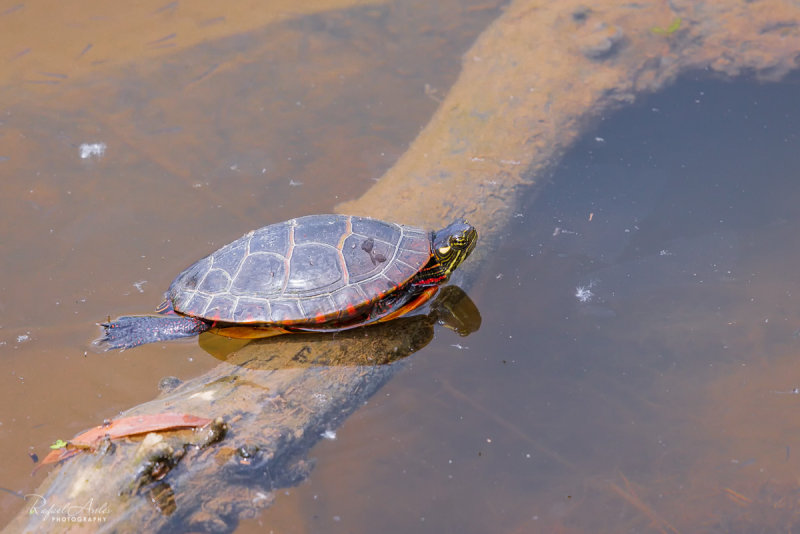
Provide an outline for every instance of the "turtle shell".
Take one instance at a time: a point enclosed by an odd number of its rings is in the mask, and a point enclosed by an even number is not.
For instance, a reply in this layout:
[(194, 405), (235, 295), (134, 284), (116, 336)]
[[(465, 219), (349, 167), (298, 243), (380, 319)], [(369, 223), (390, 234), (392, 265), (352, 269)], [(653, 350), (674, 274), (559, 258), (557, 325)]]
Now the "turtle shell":
[(404, 287), (431, 259), (431, 234), (421, 229), (362, 217), (334, 215), (313, 215), (294, 219), (254, 230), (195, 263), (175, 278), (165, 295), (174, 310), (182, 314), (223, 323), (292, 325), (319, 324), (356, 318), (393, 292)]

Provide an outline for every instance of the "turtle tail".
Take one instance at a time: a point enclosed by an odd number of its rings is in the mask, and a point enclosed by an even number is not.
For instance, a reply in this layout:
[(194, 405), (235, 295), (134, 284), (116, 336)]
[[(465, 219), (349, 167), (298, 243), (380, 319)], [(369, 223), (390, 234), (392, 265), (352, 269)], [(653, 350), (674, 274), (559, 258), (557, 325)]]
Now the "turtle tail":
[(101, 351), (106, 351), (114, 349), (126, 349), (153, 342), (165, 341), (187, 337), (195, 336), (211, 328), (211, 324), (202, 320), (192, 317), (171, 315), (172, 316), (122, 316), (112, 322), (98, 323), (104, 330), (102, 336), (94, 341), (93, 345)]

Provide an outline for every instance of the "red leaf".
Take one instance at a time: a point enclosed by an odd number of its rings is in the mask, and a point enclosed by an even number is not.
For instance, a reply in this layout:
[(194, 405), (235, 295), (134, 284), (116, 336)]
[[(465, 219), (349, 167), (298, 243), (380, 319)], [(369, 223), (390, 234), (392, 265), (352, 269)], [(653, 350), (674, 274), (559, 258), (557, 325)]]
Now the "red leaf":
[(173, 414), (165, 413), (126, 417), (121, 419), (111, 421), (106, 424), (98, 426), (80, 434), (69, 441), (67, 448), (52, 450), (33, 471), (34, 475), (42, 466), (65, 460), (87, 450), (93, 450), (107, 435), (111, 440), (146, 433), (188, 428), (198, 428), (206, 425), (213, 420), (188, 414)]
[(80, 447), (95, 448), (99, 442), (107, 436), (111, 439), (116, 439), (140, 434), (186, 428), (196, 428), (204, 426), (213, 420), (188, 414), (166, 414), (153, 414), (127, 417), (112, 421), (107, 424), (95, 427), (69, 440), (70, 444)]
[(31, 474), (33, 475), (45, 465), (62, 461), (72, 457), (85, 450), (80, 448), (74, 448), (70, 449), (66, 448), (52, 450), (41, 462), (41, 463), (34, 468)]

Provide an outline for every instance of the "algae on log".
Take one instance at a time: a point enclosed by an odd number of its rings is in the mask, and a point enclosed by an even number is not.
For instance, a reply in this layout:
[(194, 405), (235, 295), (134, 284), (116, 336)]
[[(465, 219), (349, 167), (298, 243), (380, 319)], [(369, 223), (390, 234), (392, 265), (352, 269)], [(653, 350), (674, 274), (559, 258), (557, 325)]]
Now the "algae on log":
[[(387, 174), (358, 200), (341, 204), (337, 211), (372, 216), (434, 228), (464, 215), (482, 232), (481, 245), (458, 280), (468, 280), (514, 211), (520, 193), (539, 181), (587, 125), (616, 107), (634, 100), (638, 93), (657, 90), (684, 72), (703, 69), (731, 76), (749, 72), (765, 80), (776, 80), (795, 68), (800, 44), (800, 10), (789, 1), (763, 0), (759, 2), (678, 0), (629, 3), (564, 1), (547, 3), (520, 0), (513, 2), (465, 54), (462, 73), (426, 128)], [(210, 417), (222, 416), (231, 428), (223, 442), (188, 451), (162, 483), (152, 483), (146, 491), (163, 507), (158, 511), (144, 494), (122, 491), (132, 483), (136, 446), (121, 443), (112, 454), (86, 455), (69, 460), (50, 474), (37, 493), (54, 502), (91, 497), (95, 502), (114, 501), (107, 522), (98, 526), (107, 530), (232, 530), (239, 518), (252, 516), (272, 501), (271, 490), (301, 480), (306, 470), (304, 455), (326, 430), (334, 428), (392, 375), (393, 365), (316, 365), (276, 370), (259, 367), (273, 356), (324, 360), (329, 354), (357, 353), (368, 356), (411, 353), (430, 337), (430, 322), (408, 326), (426, 318), (414, 318), (335, 338), (305, 336), (248, 345), (230, 361), (153, 401), (131, 409), (123, 415), (175, 411)], [(39, 531), (45, 518), (25, 508), (9, 526), (12, 531)], [(256, 471), (262, 475), (257, 481), (250, 476)]]

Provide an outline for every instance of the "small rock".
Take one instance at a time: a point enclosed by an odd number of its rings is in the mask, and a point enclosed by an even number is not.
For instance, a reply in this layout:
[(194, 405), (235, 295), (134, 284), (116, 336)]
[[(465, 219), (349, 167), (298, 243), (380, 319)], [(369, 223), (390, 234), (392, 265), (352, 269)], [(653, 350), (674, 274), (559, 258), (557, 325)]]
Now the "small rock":
[(600, 22), (592, 29), (581, 38), (580, 49), (581, 53), (586, 57), (593, 60), (603, 59), (615, 54), (624, 38), (624, 31), (619, 27)]
[(591, 9), (586, 6), (578, 6), (572, 13), (572, 17), (574, 21), (579, 22), (584, 22), (588, 18), (591, 13)]
[(166, 376), (161, 379), (158, 384), (158, 388), (161, 392), (168, 393), (178, 387), (182, 382), (180, 379), (174, 376)]

